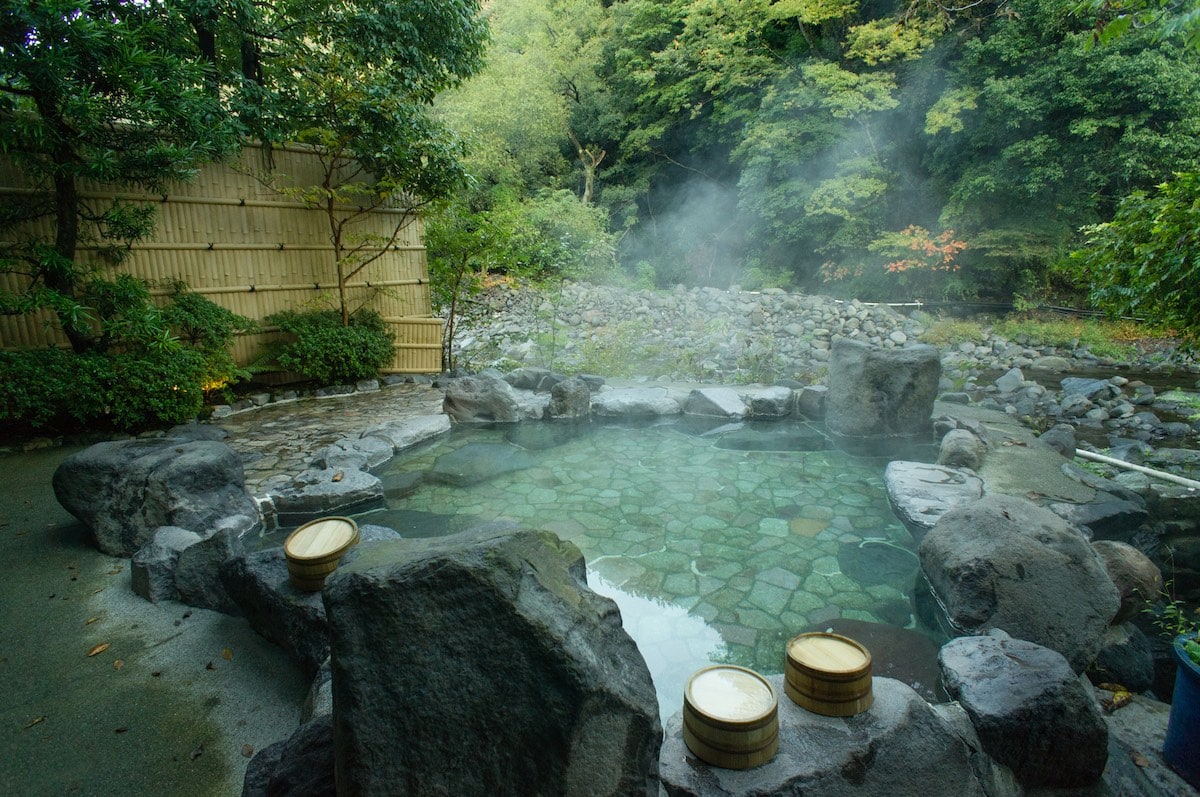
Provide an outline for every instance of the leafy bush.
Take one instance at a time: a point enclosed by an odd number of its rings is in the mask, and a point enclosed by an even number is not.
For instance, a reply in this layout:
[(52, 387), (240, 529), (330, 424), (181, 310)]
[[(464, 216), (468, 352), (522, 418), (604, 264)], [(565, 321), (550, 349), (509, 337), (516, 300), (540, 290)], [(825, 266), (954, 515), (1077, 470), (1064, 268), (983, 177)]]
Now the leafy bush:
[(1084, 228), (1085, 245), (1070, 256), (1079, 278), (1091, 286), (1090, 296), (1097, 306), (1111, 314), (1141, 316), (1153, 323), (1171, 325), (1192, 338), (1200, 337), (1200, 303), (1194, 280), (1200, 263), (1200, 172), (1177, 173), (1174, 180), (1159, 186), (1155, 194), (1136, 191), (1122, 200), (1112, 221)]
[(205, 357), (204, 391), (220, 390), (237, 381), (249, 377), (249, 371), (238, 366), (230, 350), (234, 338), (237, 334), (256, 330), (256, 325), (252, 320), (218, 305), (198, 294), (188, 291), (185, 285), (179, 283), (170, 301), (161, 311), (163, 320), (180, 339)]
[(68, 350), (52, 349), (0, 352), (0, 371), (6, 375), (0, 382), (0, 429), (16, 432), (43, 431), (68, 432), (83, 428), (99, 428), (133, 432), (160, 425), (173, 425), (195, 419), (203, 407), (202, 379), (206, 360), (200, 352), (180, 347), (163, 350), (112, 353), (90, 352), (78, 355)]
[(325, 384), (342, 384), (375, 377), (383, 366), (392, 360), (394, 350), (393, 337), (380, 316), (373, 311), (361, 310), (351, 316), (349, 325), (343, 326), (338, 311), (317, 311), (301, 313), (287, 311), (270, 316), (265, 320), (296, 338), (281, 349), (277, 356), (278, 365)]

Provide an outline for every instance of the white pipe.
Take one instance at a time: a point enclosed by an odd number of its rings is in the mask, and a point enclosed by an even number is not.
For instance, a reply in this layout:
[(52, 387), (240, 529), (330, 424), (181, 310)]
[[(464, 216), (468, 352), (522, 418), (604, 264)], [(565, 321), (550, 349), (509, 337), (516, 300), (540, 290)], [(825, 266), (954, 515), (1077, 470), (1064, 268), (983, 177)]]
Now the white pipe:
[(1165, 472), (1156, 470), (1103, 455), (1080, 449), (1076, 449), (1075, 456), (1143, 473), (1158, 478), (1179, 484), (1193, 490), (1200, 489), (1200, 481), (1196, 481)]

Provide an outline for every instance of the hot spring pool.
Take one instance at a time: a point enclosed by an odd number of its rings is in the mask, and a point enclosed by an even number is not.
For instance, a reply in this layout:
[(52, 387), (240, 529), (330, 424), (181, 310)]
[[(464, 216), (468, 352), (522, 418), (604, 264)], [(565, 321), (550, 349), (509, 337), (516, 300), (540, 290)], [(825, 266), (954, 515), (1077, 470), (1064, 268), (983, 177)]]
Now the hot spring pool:
[(587, 561), (590, 586), (618, 603), (627, 631), (637, 643), (653, 676), (664, 716), (677, 711), (686, 680), (696, 669), (715, 663), (740, 664), (767, 674), (783, 672), (785, 641), (805, 629), (842, 617), (905, 627), (914, 625), (910, 600), (919, 567), (910, 535), (889, 508), (882, 480), (886, 459), (856, 456), (825, 446), (819, 429), (803, 422), (739, 424), (705, 430), (680, 422), (653, 426), (531, 424), (457, 428), (450, 434), (397, 456), (380, 471), (389, 507), (356, 516), (359, 522), (391, 527), (406, 537), (447, 535), (485, 522), (506, 521), (550, 531), (578, 546)]

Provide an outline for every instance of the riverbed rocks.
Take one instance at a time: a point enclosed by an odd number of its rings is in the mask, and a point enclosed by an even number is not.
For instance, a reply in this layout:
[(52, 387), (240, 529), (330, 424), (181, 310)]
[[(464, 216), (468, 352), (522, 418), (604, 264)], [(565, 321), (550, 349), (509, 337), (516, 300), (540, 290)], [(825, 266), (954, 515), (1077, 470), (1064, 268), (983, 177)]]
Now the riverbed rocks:
[(999, 632), (987, 635), (955, 638), (941, 648), (939, 659), (947, 692), (965, 709), (987, 755), (1010, 769), (1018, 781), (1027, 788), (1081, 788), (1098, 782), (1103, 774), (1108, 756), (1108, 728), (1085, 681), (1081, 681), (1064, 656), (1046, 647)]
[(957, 507), (945, 513), (919, 544), (921, 566), (954, 634), (975, 635), (1001, 628), (1015, 637), (1043, 645), (1063, 654), (1075, 672), (1081, 672), (1096, 658), (1104, 631), (1120, 607), (1120, 597), (1101, 560), (1082, 533), (1054, 514), (1025, 499), (996, 494)]
[(655, 794), (661, 730), (655, 693), (640, 653), (622, 629), (616, 605), (586, 588), (583, 561), (577, 549), (546, 532), (508, 531), (457, 535), (436, 540), (401, 540), (376, 546), (330, 577), (324, 596), (332, 630), (333, 716), (339, 793), (385, 794), (401, 783), (413, 794)]
[(206, 537), (214, 532), (218, 520), (239, 514), (257, 520), (261, 517), (256, 502), (246, 489), (241, 460), (229, 446), (218, 441), (160, 438), (101, 442), (68, 457), (54, 473), (53, 484), (57, 501), (92, 532), (98, 547), (107, 555), (129, 557), (145, 544), (160, 526), (176, 526)]
[(1133, 618), (1163, 594), (1164, 584), (1160, 569), (1143, 553), (1133, 546), (1122, 542), (1107, 540), (1094, 541), (1092, 547), (1100, 556), (1111, 579), (1118, 590), (1120, 598), (1120, 607), (1112, 622), (1121, 623)]

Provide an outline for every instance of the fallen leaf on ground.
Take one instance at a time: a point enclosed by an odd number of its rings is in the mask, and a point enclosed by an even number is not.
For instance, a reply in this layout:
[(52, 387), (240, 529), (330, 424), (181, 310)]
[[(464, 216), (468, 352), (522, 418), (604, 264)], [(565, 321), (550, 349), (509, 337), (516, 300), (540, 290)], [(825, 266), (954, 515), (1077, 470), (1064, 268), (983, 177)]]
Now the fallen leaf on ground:
[(85, 621), (85, 625), (90, 625), (98, 621), (101, 618), (95, 617), (90, 617)]
[(1142, 753), (1135, 751), (1131, 751), (1130, 757), (1133, 763), (1137, 766), (1143, 768), (1149, 766), (1149, 761)]
[(122, 659), (118, 659), (113, 662), (113, 666), (114, 670), (121, 670), (125, 663)]
[(88, 657), (93, 657), (109, 649), (111, 643), (99, 643), (92, 647), (87, 654)]
[(233, 652), (231, 648), (225, 647), (222, 651), (222, 658), (227, 661), (231, 661), (233, 657)]
[(204, 751), (204, 744), (200, 743), (197, 747), (192, 750), (190, 754), (190, 759), (194, 760), (203, 755)]
[(208, 670), (214, 670), (216, 669), (215, 665), (213, 661), (209, 661), (206, 666), (207, 671)]
[(344, 471), (338, 471), (332, 476), (331, 481), (334, 482), (340, 482), (344, 477)]
[(123, 565), (118, 565), (108, 572), (109, 575), (113, 575), (120, 574), (123, 570)]
[(249, 758), (253, 756), (255, 749), (253, 745), (249, 744), (244, 744), (241, 749), (241, 752), (244, 757)]
[(114, 733), (121, 734), (126, 732), (129, 730), (128, 726), (120, 726), (114, 729)]
[(26, 729), (30, 728), (43, 722), (47, 719), (45, 716), (39, 716), (32, 720), (26, 725), (23, 727)]

